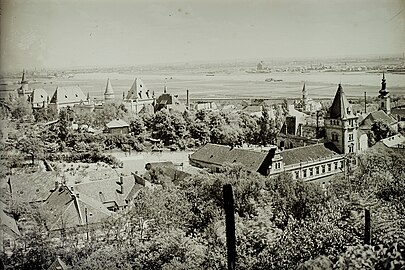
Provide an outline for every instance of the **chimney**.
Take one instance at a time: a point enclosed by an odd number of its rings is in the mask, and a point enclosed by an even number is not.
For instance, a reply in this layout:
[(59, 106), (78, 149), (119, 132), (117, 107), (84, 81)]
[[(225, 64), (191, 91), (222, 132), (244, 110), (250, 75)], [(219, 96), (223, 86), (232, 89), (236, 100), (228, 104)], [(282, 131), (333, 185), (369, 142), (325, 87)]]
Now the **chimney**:
[(189, 98), (189, 91), (187, 88), (186, 93), (186, 106), (188, 109), (190, 105)]
[(364, 103), (365, 101), (365, 108), (363, 109), (365, 109), (364, 113), (367, 113), (367, 95), (366, 97), (367, 93), (368, 92), (364, 92), (364, 96), (365, 100)]

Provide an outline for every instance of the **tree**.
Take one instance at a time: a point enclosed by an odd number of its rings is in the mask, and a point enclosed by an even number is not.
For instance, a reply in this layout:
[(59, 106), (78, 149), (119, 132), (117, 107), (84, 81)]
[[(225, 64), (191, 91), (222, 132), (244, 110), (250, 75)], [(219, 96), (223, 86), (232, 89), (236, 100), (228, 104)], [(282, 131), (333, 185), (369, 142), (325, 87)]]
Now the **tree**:
[(372, 124), (371, 129), (372, 133), (374, 137), (374, 140), (377, 142), (383, 139), (391, 136), (396, 134), (396, 132), (386, 123), (380, 120), (377, 120)]
[(259, 141), (261, 145), (266, 146), (269, 144), (276, 144), (276, 140), (278, 132), (278, 130), (276, 126), (275, 120), (270, 118), (268, 110), (266, 106), (263, 106), (263, 109), (262, 116), (259, 121), (260, 130), (259, 135)]
[(24, 117), (28, 116), (32, 116), (33, 112), (32, 111), (32, 105), (27, 101), (26, 97), (19, 97), (15, 99), (12, 99), (9, 101), (11, 110), (11, 116), (17, 119), (21, 119)]

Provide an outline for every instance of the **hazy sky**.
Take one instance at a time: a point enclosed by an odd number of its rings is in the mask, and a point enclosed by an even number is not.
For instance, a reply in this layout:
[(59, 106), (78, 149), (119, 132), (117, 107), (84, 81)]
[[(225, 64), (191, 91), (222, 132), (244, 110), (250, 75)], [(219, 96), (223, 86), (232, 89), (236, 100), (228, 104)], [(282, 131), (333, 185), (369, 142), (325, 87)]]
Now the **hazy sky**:
[(401, 54), (405, 51), (405, 0), (239, 0), (195, 1), (189, 0), (179, 1), (175, 0), (149, 1), (65, 0), (0, 0), (1, 6), (0, 36), (1, 68), (6, 70), (79, 66), (90, 66), (131, 65), (202, 60), (261, 59), (275, 57), (310, 57)]

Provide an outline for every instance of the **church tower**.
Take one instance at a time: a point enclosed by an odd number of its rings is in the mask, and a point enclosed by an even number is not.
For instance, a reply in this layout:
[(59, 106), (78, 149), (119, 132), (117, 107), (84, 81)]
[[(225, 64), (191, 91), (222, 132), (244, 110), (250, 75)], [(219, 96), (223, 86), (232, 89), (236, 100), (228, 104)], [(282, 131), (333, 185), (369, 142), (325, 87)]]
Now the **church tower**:
[(308, 107), (307, 109), (308, 103), (308, 93), (306, 89), (305, 83), (304, 83), (302, 91), (302, 110), (304, 111), (308, 111)]
[(357, 131), (358, 127), (358, 117), (354, 113), (351, 105), (348, 101), (342, 87), (340, 83), (332, 104), (325, 118), (325, 124), (326, 138), (329, 142), (333, 143), (342, 154), (354, 153), (358, 153), (358, 137), (357, 139), (358, 133)]
[(383, 72), (383, 76), (381, 84), (381, 90), (379, 91), (379, 95), (380, 103), (379, 110), (383, 110), (385, 113), (389, 115), (391, 113), (390, 102), (390, 96), (389, 92), (386, 88), (386, 82), (385, 75)]

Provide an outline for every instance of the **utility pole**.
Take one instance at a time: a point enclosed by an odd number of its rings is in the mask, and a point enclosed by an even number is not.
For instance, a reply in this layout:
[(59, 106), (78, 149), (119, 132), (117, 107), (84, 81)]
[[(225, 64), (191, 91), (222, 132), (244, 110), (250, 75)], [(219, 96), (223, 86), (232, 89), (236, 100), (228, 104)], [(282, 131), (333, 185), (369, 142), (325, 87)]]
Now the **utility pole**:
[(364, 243), (366, 245), (370, 245), (371, 243), (371, 220), (370, 209), (365, 209), (365, 226)]
[(229, 184), (223, 186), (223, 194), (224, 204), (226, 219), (226, 234), (227, 242), (228, 270), (235, 270), (236, 258), (236, 248), (235, 241), (236, 243), (235, 231), (234, 208), (234, 202), (232, 188), (233, 187)]
[(87, 241), (89, 240), (89, 236), (88, 225), (88, 211), (86, 207), (85, 209), (85, 213), (86, 225), (86, 229)]

